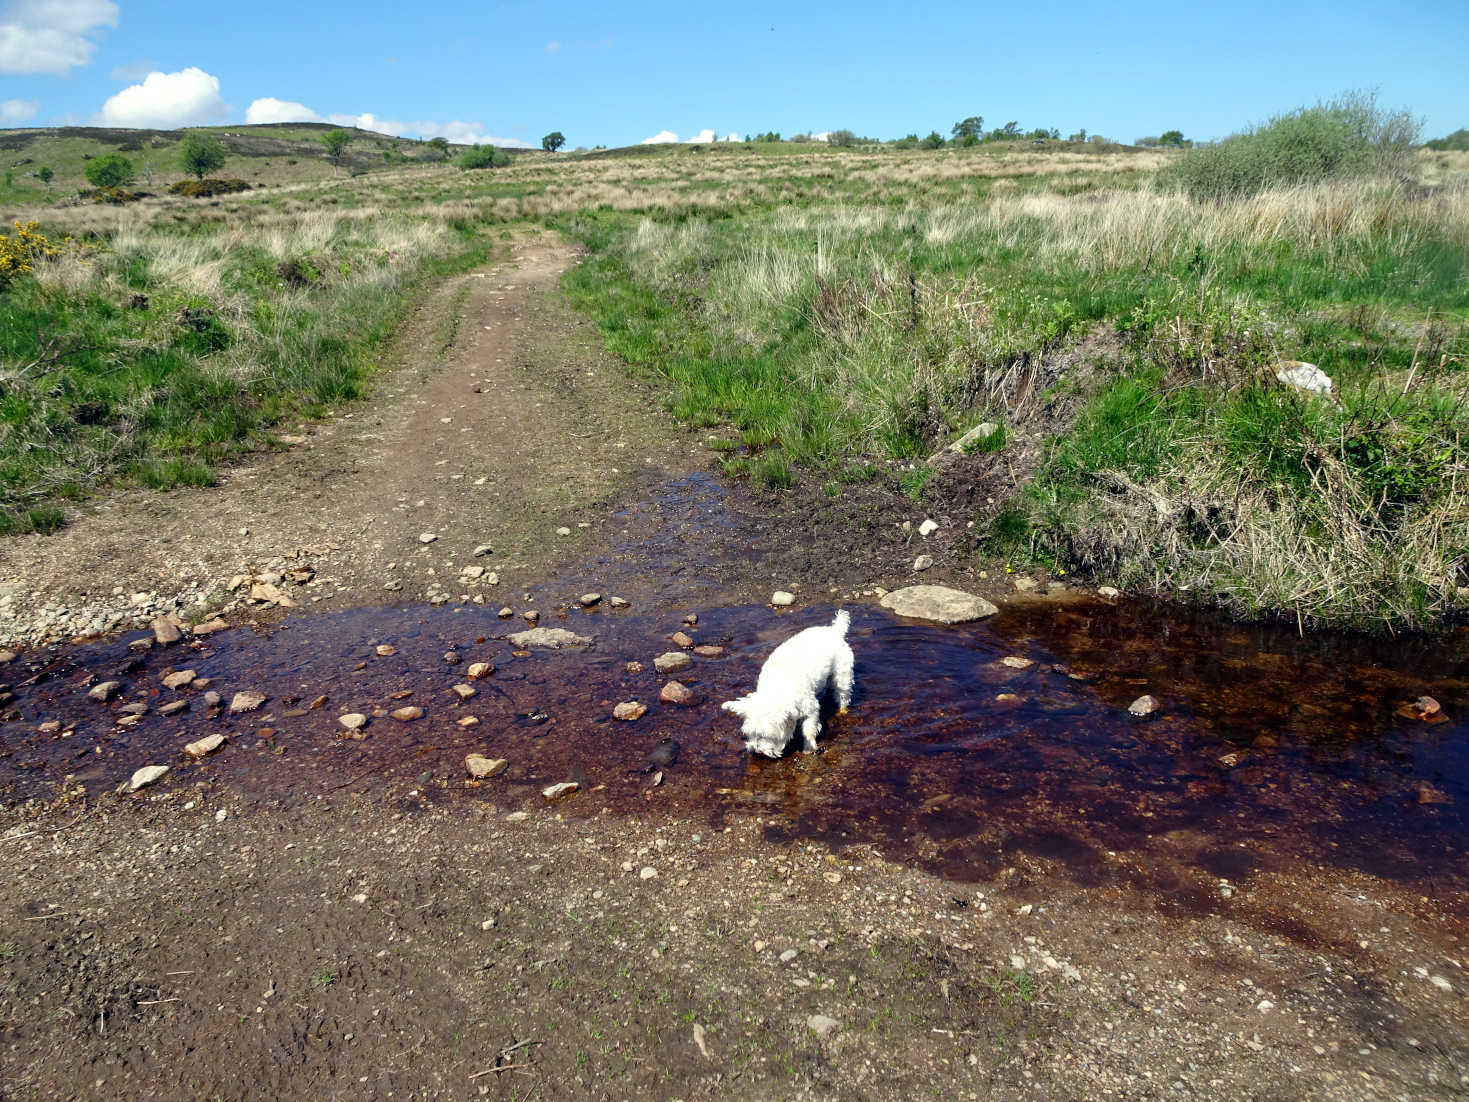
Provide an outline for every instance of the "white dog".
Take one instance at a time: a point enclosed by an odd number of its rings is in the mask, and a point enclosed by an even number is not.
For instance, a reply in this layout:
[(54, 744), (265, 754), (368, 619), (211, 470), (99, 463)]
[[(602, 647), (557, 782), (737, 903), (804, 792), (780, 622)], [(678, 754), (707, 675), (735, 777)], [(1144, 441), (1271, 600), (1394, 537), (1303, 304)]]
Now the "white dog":
[(797, 719), (801, 721), (805, 752), (817, 752), (816, 738), (820, 731), (819, 698), (828, 685), (833, 689), (840, 714), (847, 711), (852, 695), (854, 654), (845, 640), (850, 618), (846, 610), (838, 611), (831, 625), (807, 628), (779, 645), (764, 663), (754, 692), (739, 699), (725, 702), (720, 707), (741, 717), (747, 750), (779, 759), (793, 735)]

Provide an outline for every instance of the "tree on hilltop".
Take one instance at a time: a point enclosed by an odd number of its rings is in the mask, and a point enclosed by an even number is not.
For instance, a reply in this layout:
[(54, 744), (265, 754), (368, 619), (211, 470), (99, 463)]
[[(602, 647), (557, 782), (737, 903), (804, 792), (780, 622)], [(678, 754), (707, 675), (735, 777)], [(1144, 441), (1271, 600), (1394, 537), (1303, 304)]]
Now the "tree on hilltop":
[(921, 144), (922, 148), (930, 150), (935, 150), (943, 147), (946, 141), (937, 130), (933, 130), (926, 138), (922, 139)]
[(565, 143), (565, 136), (559, 131), (553, 131), (542, 138), (542, 146), (543, 150), (554, 153), (560, 149)]
[(347, 130), (339, 128), (327, 132), (321, 139), (328, 155), (335, 167), (340, 165), (342, 156), (351, 139), (351, 135)]
[(222, 145), (215, 139), (210, 136), (192, 133), (185, 136), (179, 147), (179, 154), (181, 166), (186, 173), (194, 175), (201, 181), (206, 174), (217, 170), (225, 163), (226, 153)]
[(1166, 147), (1181, 148), (1185, 145), (1185, 140), (1182, 131), (1177, 129), (1166, 131), (1159, 136), (1158, 140), (1159, 144)]
[(954, 124), (951, 132), (953, 138), (958, 139), (972, 137), (977, 139), (983, 136), (983, 118), (979, 116), (972, 116)]
[(434, 151), (439, 160), (447, 160), (449, 155), (449, 142), (444, 136), (436, 136), (427, 143)]

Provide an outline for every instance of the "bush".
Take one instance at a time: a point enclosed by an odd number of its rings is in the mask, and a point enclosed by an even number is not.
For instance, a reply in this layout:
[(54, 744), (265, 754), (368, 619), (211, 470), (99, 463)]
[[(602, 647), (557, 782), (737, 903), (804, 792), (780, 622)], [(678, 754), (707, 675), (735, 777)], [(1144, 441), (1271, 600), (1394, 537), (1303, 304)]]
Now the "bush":
[(223, 179), (211, 178), (207, 179), (178, 181), (169, 187), (169, 193), (186, 197), (208, 197), (251, 190), (251, 185), (242, 179)]
[(1329, 101), (1272, 118), (1268, 123), (1208, 147), (1194, 149), (1158, 175), (1160, 186), (1181, 188), (1193, 199), (1217, 199), (1252, 195), (1271, 187), (1300, 185), (1340, 177), (1370, 175), (1404, 176), (1422, 124), (1405, 111), (1387, 112), (1377, 106), (1373, 94), (1348, 93)]
[(18, 221), (14, 223), (15, 232), (11, 235), (0, 234), (0, 289), (4, 289), (16, 276), (31, 272), (33, 259), (57, 256), (59, 248), (40, 233), (36, 222), (24, 223)]
[(459, 156), (457, 163), (462, 170), (493, 168), (504, 167), (510, 163), (509, 155), (489, 145), (472, 146)]
[(1436, 151), (1469, 151), (1469, 129), (1461, 128), (1445, 137), (1426, 141), (1427, 147)]
[(135, 192), (119, 187), (100, 187), (94, 190), (85, 190), (78, 193), (81, 198), (90, 199), (96, 202), (120, 205), (136, 201), (144, 197), (149, 193), (141, 192)]
[(942, 148), (945, 144), (945, 140), (941, 134), (935, 130), (920, 142), (922, 148), (928, 150), (934, 150)]
[(128, 158), (118, 153), (113, 153), (92, 159), (86, 164), (85, 177), (97, 189), (117, 189), (124, 188), (133, 182), (135, 173), (134, 166)]

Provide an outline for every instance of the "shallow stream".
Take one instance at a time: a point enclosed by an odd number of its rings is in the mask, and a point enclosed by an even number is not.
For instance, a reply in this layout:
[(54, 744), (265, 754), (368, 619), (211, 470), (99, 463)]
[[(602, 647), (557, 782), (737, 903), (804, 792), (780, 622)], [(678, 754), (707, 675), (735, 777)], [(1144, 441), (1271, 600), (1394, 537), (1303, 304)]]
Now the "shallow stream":
[[(765, 607), (696, 608), (697, 626), (684, 627), (681, 613), (573, 609), (542, 621), (593, 637), (589, 650), (515, 652), (504, 636), (525, 627), (477, 606), (363, 610), (299, 617), (260, 634), (240, 627), (175, 647), (129, 650), (142, 633), (56, 652), (26, 654), (5, 669), (21, 718), (0, 726), (0, 789), (9, 800), (53, 794), (68, 775), (94, 793), (112, 789), (144, 764), (171, 764), (171, 776), (136, 799), (202, 784), (282, 803), (353, 791), (519, 806), (542, 802), (542, 787), (573, 779), (582, 789), (559, 806), (568, 814), (674, 811), (717, 826), (731, 816), (760, 816), (771, 835), (818, 837), (836, 845), (866, 841), (960, 881), (994, 876), (1021, 853), (1060, 861), (1080, 883), (1127, 882), (1158, 890), (1181, 906), (1205, 906), (1279, 860), (1302, 861), (1409, 882), (1456, 909), (1469, 894), (1469, 665), (1464, 634), (1439, 642), (1307, 636), (1148, 603), (1072, 601), (1022, 603), (985, 622), (948, 628), (901, 620), (872, 605), (852, 606), (858, 689), (850, 715), (828, 717), (820, 754), (758, 760), (743, 751), (736, 722), (717, 705), (750, 689), (765, 656), (782, 637), (832, 616), (830, 605), (777, 613)], [(653, 657), (677, 648), (667, 637), (678, 629), (726, 651), (674, 676), (697, 694), (693, 706), (661, 705)], [(246, 689), (268, 696), (261, 709), (236, 716), (208, 712), (197, 685), (169, 691), (160, 678), (190, 668), (225, 699)], [(470, 751), (510, 761), (500, 777), (471, 784), (462, 762)], [(183, 744), (216, 731), (229, 736), (227, 747), (197, 762), (182, 753)], [(376, 712), (360, 742), (346, 737), (337, 715)], [(124, 686), (109, 705), (88, 700), (88, 686), (112, 678)], [(1127, 705), (1146, 692), (1163, 706), (1145, 720), (1130, 716)], [(633, 723), (612, 718), (613, 705), (636, 699), (649, 711)], [(150, 710), (133, 728), (118, 727), (119, 708), (140, 701)], [(466, 681), (466, 666), (485, 660), (497, 668), (487, 679)], [(408, 704), (426, 713), (406, 724), (384, 714)], [(679, 744), (676, 761), (660, 765), (656, 750), (668, 738)], [(1424, 720), (1410, 703), (1431, 696), (1442, 711)], [(188, 700), (188, 711), (165, 718), (157, 710), (172, 699)], [(477, 693), (461, 703), (452, 687), (467, 682)]]

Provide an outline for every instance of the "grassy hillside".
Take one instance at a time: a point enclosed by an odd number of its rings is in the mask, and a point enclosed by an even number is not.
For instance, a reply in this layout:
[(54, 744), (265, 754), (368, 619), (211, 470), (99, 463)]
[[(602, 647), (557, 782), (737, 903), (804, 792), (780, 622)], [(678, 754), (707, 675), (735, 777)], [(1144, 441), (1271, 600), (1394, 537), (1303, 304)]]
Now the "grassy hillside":
[[(723, 438), (728, 469), (774, 487), (810, 480), (835, 497), (860, 480), (888, 480), (931, 509), (974, 524), (978, 553), (1201, 596), (1245, 613), (1272, 612), (1328, 623), (1423, 625), (1469, 607), (1469, 476), (1462, 436), (1469, 382), (1469, 154), (1419, 153), (1407, 178), (1354, 175), (1202, 203), (1157, 182), (1180, 153), (1007, 143), (928, 151), (783, 143), (677, 146), (519, 157), (507, 168), (470, 172), (425, 160), (427, 148), (402, 142), (407, 161), (388, 165), (380, 136), (356, 135), (351, 171), (335, 172), (320, 150), (319, 127), (220, 130), (233, 155), (221, 172), (270, 186), (206, 202), (160, 196), (117, 207), (11, 193), (10, 211), (74, 242), (5, 292), (0, 489), (14, 525), (52, 522), (56, 498), (118, 476), (160, 483), (195, 480), (284, 417), (352, 397), (370, 378), (371, 351), (419, 274), (481, 256), (506, 223), (545, 223), (581, 238), (590, 254), (568, 287), (627, 361), (667, 377), (671, 410)], [(1336, 381), (1330, 399), (1308, 398), (1275, 382), (1276, 365), (1300, 359), (1318, 365)], [(985, 419), (1003, 427), (980, 453), (936, 464), (927, 459), (959, 432)], [(25, 155), (90, 140), (55, 131), (32, 139)], [(136, 293), (150, 297), (147, 312), (127, 309)]]
[[(338, 165), (329, 160), (321, 136), (337, 127), (319, 122), (247, 126), (191, 128), (187, 130), (142, 130), (88, 127), (0, 130), (0, 211), (13, 206), (57, 202), (89, 187), (84, 174), (87, 160), (118, 151), (134, 163), (137, 176), (134, 189), (160, 193), (175, 181), (188, 178), (179, 165), (179, 145), (188, 133), (206, 134), (219, 141), (229, 158), (216, 175), (242, 179), (256, 186), (280, 186), (376, 172), (408, 166), (433, 166), (442, 162), (441, 152), (427, 143), (346, 127), (351, 138)], [(38, 174), (44, 165), (55, 174), (48, 184)], [(467, 147), (450, 145), (450, 157)]]

